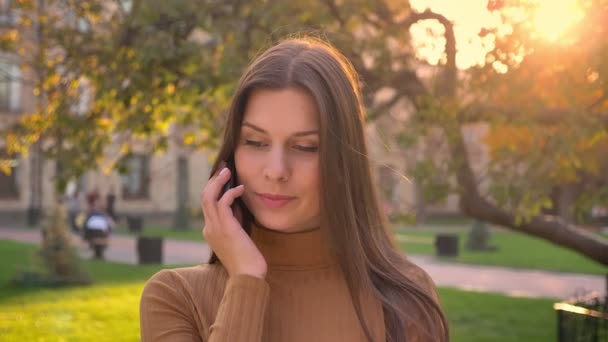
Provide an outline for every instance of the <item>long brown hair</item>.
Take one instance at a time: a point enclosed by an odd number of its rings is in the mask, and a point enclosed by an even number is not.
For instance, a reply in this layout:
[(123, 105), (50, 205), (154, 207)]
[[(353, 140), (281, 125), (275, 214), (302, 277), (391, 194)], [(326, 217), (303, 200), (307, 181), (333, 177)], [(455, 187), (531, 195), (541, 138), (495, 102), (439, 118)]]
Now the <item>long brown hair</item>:
[[(364, 132), (365, 114), (361, 99), (358, 76), (350, 62), (337, 50), (325, 42), (312, 38), (286, 39), (267, 50), (254, 60), (239, 81), (227, 118), (223, 142), (211, 174), (215, 173), (221, 161), (232, 157), (239, 138), (242, 122), (249, 95), (256, 89), (282, 89), (290, 87), (307, 90), (315, 99), (320, 115), (320, 131), (321, 219), (321, 226), (331, 228), (326, 230), (330, 243), (345, 277), (355, 309), (367, 337), (372, 342), (371, 334), (363, 313), (360, 294), (365, 292), (372, 293), (382, 302), (387, 340), (391, 342), (406, 341), (412, 329), (425, 341), (449, 341), (447, 321), (429, 286), (431, 282), (424, 272), (406, 260), (395, 245), (386, 220), (380, 208), (368, 159)], [(250, 234), (252, 217), (246, 208), (242, 208), (244, 212), (244, 228)], [(216, 263), (219, 259), (213, 254), (209, 263)]]

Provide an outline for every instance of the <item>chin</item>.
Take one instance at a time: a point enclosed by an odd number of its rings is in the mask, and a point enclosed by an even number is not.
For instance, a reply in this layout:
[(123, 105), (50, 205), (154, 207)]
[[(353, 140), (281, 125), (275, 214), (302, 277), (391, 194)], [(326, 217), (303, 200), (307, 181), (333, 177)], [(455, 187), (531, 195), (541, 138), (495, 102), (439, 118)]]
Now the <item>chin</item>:
[(274, 231), (287, 233), (291, 233), (302, 232), (312, 230), (318, 227), (318, 224), (313, 224), (314, 220), (309, 222), (297, 222), (294, 224), (293, 218), (277, 215), (255, 215), (254, 213), (255, 220), (263, 227)]
[(257, 222), (265, 228), (281, 232), (288, 232), (292, 230), (288, 219), (274, 216), (276, 215), (254, 215)]
[(254, 205), (246, 198), (244, 200), (245, 204), (255, 219), (262, 227), (281, 232), (286, 232), (292, 230), (290, 229), (293, 225), (293, 219), (292, 215), (285, 215), (288, 213), (273, 212), (265, 208), (261, 208)]

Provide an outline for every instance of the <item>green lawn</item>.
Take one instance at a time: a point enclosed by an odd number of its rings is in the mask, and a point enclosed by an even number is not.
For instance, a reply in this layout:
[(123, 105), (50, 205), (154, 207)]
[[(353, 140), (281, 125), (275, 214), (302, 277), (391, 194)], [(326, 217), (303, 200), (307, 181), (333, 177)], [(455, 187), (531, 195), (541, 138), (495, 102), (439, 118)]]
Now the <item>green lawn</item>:
[[(159, 226), (145, 226), (141, 235), (150, 236), (157, 236), (166, 238), (171, 239), (179, 240), (198, 241), (203, 241), (202, 229), (177, 230)], [(129, 232), (126, 226), (118, 226), (115, 231), (116, 233), (128, 235), (132, 236), (133, 234)]]
[[(83, 265), (97, 282), (92, 286), (55, 289), (12, 289), (7, 287), (6, 282), (16, 269), (29, 266), (35, 246), (0, 240), (0, 259), (18, 261), (0, 263), (0, 336), (2, 341), (139, 341), (138, 303), (145, 281), (161, 267), (155, 266), (132, 266), (105, 262), (83, 261)], [(520, 341), (555, 341), (555, 317), (551, 300), (514, 298), (491, 294), (469, 292), (450, 289), (440, 289), (440, 296), (451, 325), (452, 341), (491, 341), (495, 342)]]
[(546, 341), (556, 341), (556, 315), (552, 308), (553, 301), (545, 299), (514, 298), (493, 294), (468, 292), (451, 289), (439, 288), (439, 294), (450, 324), (452, 342), (482, 342), (533, 341), (537, 342)]
[(137, 310), (139, 298), (145, 281), (162, 267), (157, 266), (135, 266), (88, 260), (81, 261), (81, 265), (89, 272), (96, 284), (90, 286), (49, 289), (32, 288), (22, 289), (8, 287), (8, 279), (18, 270), (30, 268), (34, 259), (33, 255), (36, 247), (32, 245), (8, 241), (0, 241), (0, 259), (12, 261), (0, 263), (0, 338), (3, 341), (139, 341), (138, 314)]
[[(478, 252), (468, 251), (465, 247), (467, 233), (455, 230), (454, 234), (459, 234), (459, 245), (460, 255), (456, 258), (445, 258), (445, 262), (459, 262), (471, 264), (493, 265), (520, 268), (536, 269), (563, 272), (585, 273), (603, 275), (608, 273), (608, 268), (598, 263), (567, 249), (552, 244), (546, 241), (515, 232), (493, 232), (490, 239), (490, 244), (499, 247), (496, 252)], [(400, 248), (407, 253), (414, 254), (425, 254), (430, 255), (435, 253), (433, 242), (434, 232), (408, 229), (399, 231)]]

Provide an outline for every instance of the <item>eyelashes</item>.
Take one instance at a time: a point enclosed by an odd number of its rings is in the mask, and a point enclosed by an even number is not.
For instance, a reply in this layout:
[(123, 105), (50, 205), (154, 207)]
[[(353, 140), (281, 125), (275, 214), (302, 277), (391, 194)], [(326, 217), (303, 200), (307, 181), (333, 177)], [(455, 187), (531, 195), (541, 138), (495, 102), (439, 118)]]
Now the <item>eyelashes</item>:
[[(292, 148), (299, 151), (310, 153), (314, 153), (318, 152), (318, 148), (319, 147), (315, 146), (293, 145)], [(245, 139), (244, 142), (245, 145), (250, 146), (256, 149), (261, 149), (267, 147), (267, 144), (264, 143), (260, 141), (251, 140), (249, 139)]]
[(254, 147), (259, 148), (264, 147), (262, 142), (258, 141), (251, 140), (245, 139), (245, 145), (253, 146)]
[(293, 147), (297, 149), (298, 149), (304, 152), (314, 153), (318, 151), (318, 147), (310, 146), (305, 146), (297, 145)]

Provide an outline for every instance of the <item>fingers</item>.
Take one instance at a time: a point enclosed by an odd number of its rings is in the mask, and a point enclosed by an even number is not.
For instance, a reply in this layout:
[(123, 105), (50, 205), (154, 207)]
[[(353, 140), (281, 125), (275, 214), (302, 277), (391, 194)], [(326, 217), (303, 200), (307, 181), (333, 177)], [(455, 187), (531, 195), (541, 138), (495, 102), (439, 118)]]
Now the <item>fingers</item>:
[(222, 170), (226, 168), (226, 163), (223, 161), (221, 161), (218, 165), (217, 169), (215, 171), (208, 181), (208, 182), (204, 190), (206, 190), (207, 186), (211, 183), (216, 179), (217, 179)]
[(231, 217), (235, 217), (234, 213), (232, 209), (232, 204), (234, 203), (235, 199), (243, 195), (244, 191), (244, 185), (240, 185), (231, 189), (224, 194), (218, 203), (218, 212), (220, 216), (227, 218)]
[(229, 207), (233, 204), (234, 200), (240, 196), (244, 193), (244, 185), (239, 185), (227, 191), (220, 199), (218, 203), (220, 205)]
[[(205, 221), (210, 222), (215, 222), (217, 219), (217, 200), (219, 193), (220, 189), (222, 188), (223, 184), (227, 182), (230, 177), (230, 170), (222, 166), (214, 173), (205, 186), (201, 195), (201, 208), (205, 217)], [(219, 165), (225, 165), (224, 161)], [(223, 170), (227, 170), (225, 171), (222, 173)]]
[(222, 169), (226, 167), (226, 162), (224, 161), (220, 161), (218, 165), (216, 171), (214, 172), (214, 176), (217, 176)]
[(201, 196), (201, 204), (204, 210), (209, 210), (215, 207), (221, 190), (224, 184), (229, 180), (230, 176), (230, 170), (226, 168), (222, 168), (218, 174), (213, 176), (209, 181), (206, 186)]
[(226, 234), (233, 230), (237, 227), (241, 227), (242, 219), (237, 218), (231, 207), (235, 200), (244, 193), (244, 185), (240, 185), (229, 190), (223, 194), (220, 200), (212, 207), (207, 207), (205, 213), (205, 219), (209, 224), (206, 223), (203, 229), (203, 235), (206, 240), (210, 240), (210, 235), (219, 234)]

